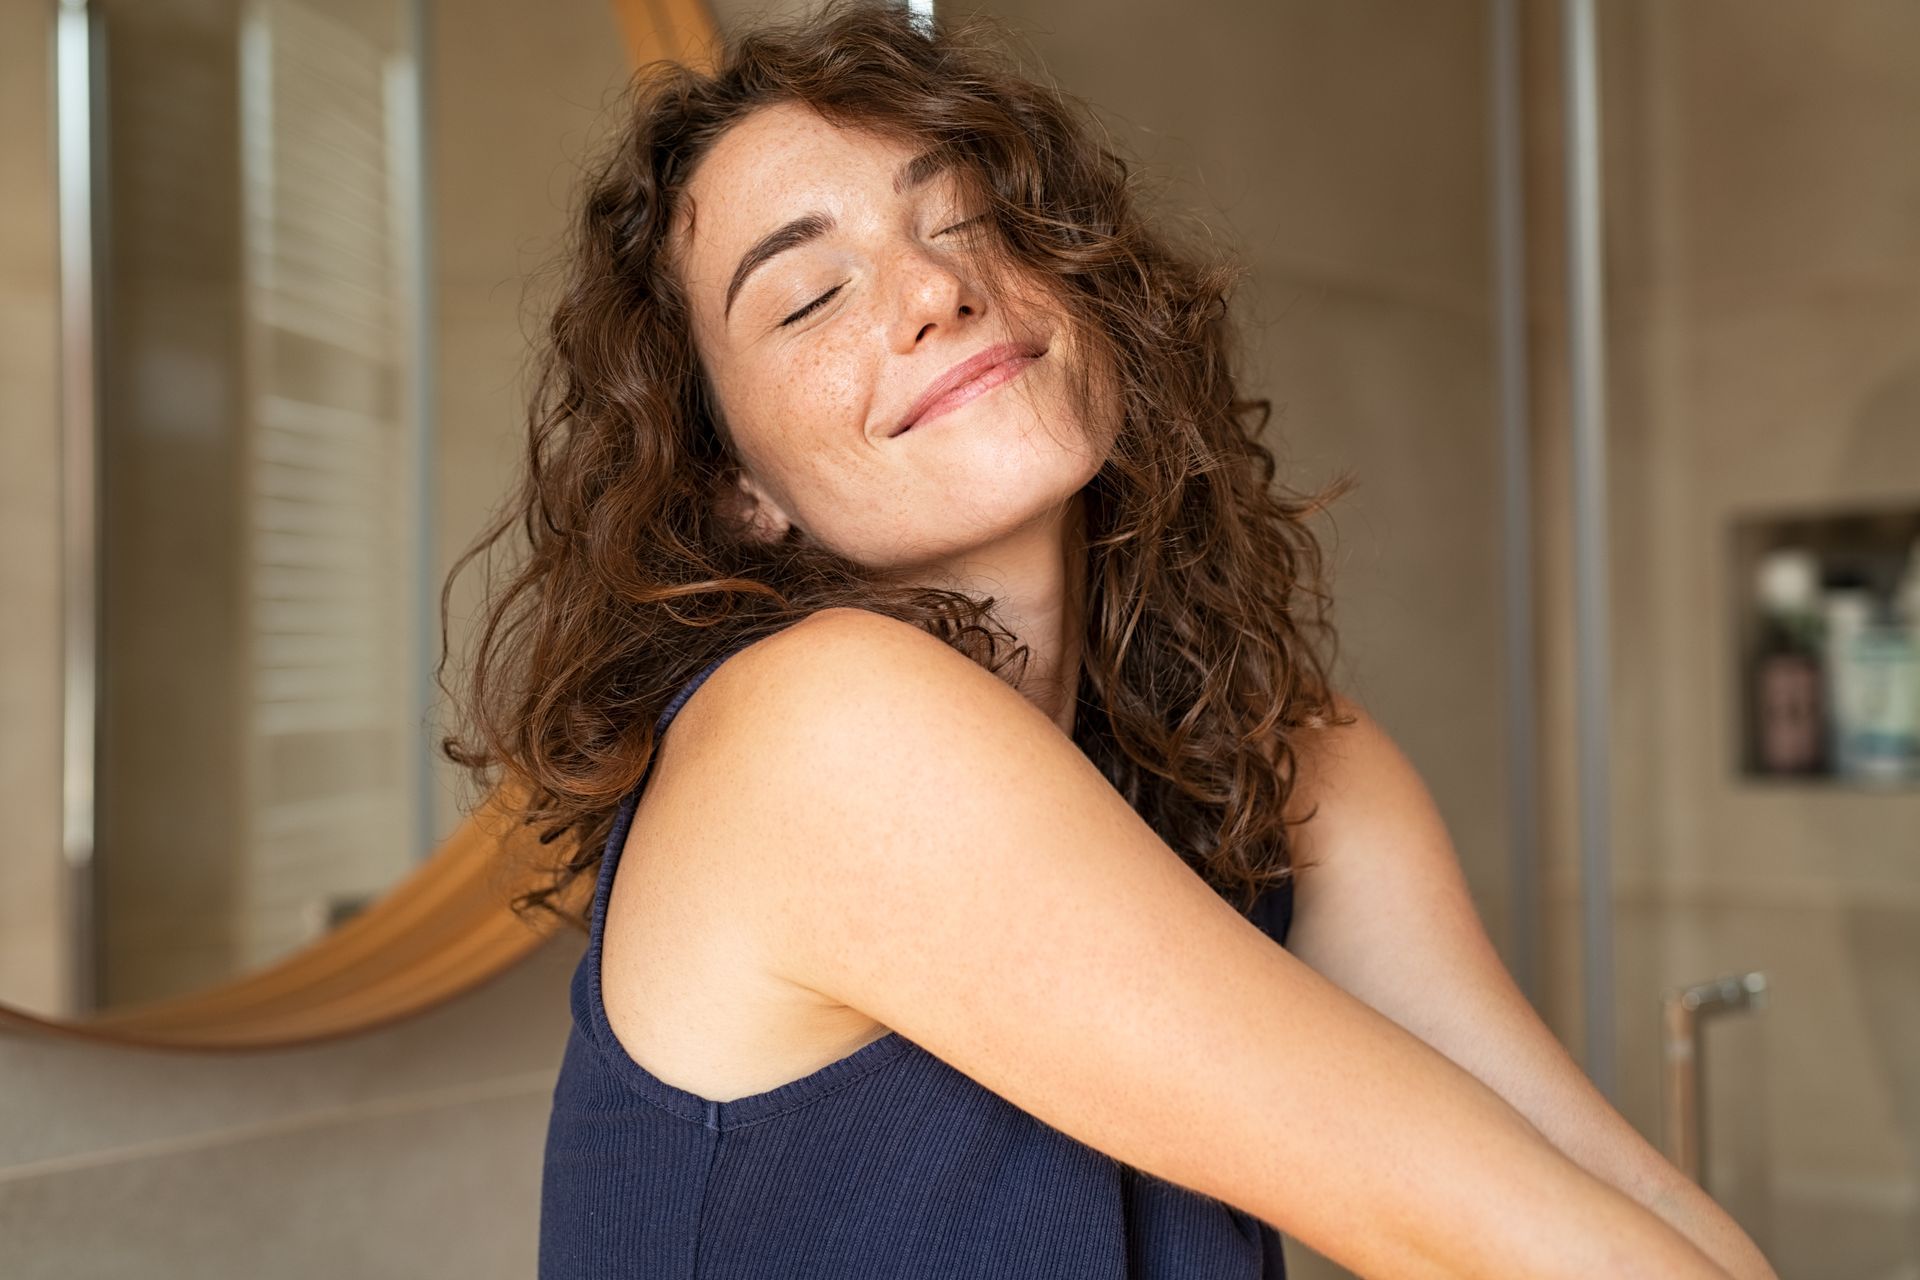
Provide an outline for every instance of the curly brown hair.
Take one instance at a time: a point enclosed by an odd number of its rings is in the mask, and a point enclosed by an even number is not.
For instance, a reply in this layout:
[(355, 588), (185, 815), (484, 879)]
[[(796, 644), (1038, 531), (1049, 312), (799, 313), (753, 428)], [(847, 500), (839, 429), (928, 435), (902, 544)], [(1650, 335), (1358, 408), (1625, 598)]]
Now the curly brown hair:
[[(1097, 141), (1105, 134), (1082, 101), (1023, 74), (989, 18), (927, 23), (892, 2), (834, 0), (804, 19), (762, 25), (723, 42), (710, 71), (656, 61), (634, 74), (612, 143), (592, 159), (562, 259), (564, 278), (538, 351), (523, 470), (506, 506), (455, 563), (441, 594), (442, 655), (435, 674), (469, 723), (441, 749), (490, 791), (514, 783), (513, 821), (539, 829), (538, 882), (511, 902), (523, 918), (540, 909), (583, 929), (568, 887), (597, 868), (619, 800), (640, 782), (656, 748), (654, 722), (676, 691), (711, 661), (825, 608), (854, 606), (914, 624), (997, 674), (1028, 651), (995, 617), (995, 597), (894, 582), (792, 531), (778, 543), (749, 537), (718, 510), (739, 465), (693, 345), (688, 302), (675, 270), (670, 233), (692, 171), (720, 136), (749, 113), (773, 103), (804, 103), (832, 122), (947, 150), (965, 190), (992, 215), (982, 253), (1044, 285), (1088, 353), (1077, 392), (1091, 404), (1086, 368), (1103, 371), (1102, 407), (1119, 422), (1110, 455), (1085, 488), (1087, 598), (1074, 740), (1141, 817), (1219, 893), (1238, 892), (1242, 911), (1294, 872), (1284, 817), (1296, 767), (1290, 730), (1343, 722), (1326, 674), (1334, 642), (1321, 550), (1306, 522), (1354, 484), (1343, 475), (1316, 495), (1276, 491), (1274, 455), (1261, 441), (1271, 403), (1238, 397), (1227, 298), (1242, 269), (1176, 240), (1142, 214), (1130, 165)], [(488, 591), (465, 696), (445, 686), (448, 599), (458, 574), (517, 527), (526, 547), (501, 589)], [(1328, 641), (1326, 664), (1309, 638)]]

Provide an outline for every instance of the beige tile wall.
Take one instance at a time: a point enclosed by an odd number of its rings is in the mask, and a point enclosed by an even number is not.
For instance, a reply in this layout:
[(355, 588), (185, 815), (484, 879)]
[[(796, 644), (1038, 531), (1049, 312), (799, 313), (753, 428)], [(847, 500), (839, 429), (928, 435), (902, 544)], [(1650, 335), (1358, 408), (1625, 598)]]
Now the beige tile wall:
[(559, 939), (527, 963), (469, 996), (385, 1032), (303, 1049), (230, 1056), (114, 1050), (84, 1044), (0, 1037), (0, 1229), (9, 1280), (55, 1277), (225, 1278), (456, 1277), (525, 1280), (534, 1270), (541, 1147), (551, 1088), (568, 1022), (564, 985), (579, 948)]

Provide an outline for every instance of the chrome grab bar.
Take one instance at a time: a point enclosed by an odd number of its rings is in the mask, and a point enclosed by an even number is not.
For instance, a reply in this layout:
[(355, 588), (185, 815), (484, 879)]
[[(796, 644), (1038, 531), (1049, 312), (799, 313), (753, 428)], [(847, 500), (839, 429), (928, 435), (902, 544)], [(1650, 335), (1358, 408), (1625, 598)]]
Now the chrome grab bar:
[(1703, 1158), (1703, 1120), (1700, 1103), (1701, 1096), (1702, 1022), (1709, 1016), (1767, 1007), (1767, 980), (1764, 972), (1754, 971), (1668, 991), (1663, 998), (1663, 1120), (1665, 1153), (1671, 1162), (1697, 1184), (1701, 1181)]

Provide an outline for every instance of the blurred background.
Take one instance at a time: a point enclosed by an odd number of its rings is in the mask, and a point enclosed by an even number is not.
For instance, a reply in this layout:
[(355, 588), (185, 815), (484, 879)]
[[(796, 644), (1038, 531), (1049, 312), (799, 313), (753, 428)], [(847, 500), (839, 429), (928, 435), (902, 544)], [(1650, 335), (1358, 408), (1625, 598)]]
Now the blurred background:
[[(1358, 473), (1330, 522), (1341, 685), (1390, 729), (1439, 800), (1489, 931), (1539, 1011), (1633, 1124), (1697, 1174), (1790, 1280), (1920, 1278), (1920, 5), (1906, 0), (1019, 0), (938, 7), (1004, 18), (1037, 68), (1094, 106), (1168, 206), (1243, 258), (1248, 391), (1275, 401), (1268, 436), (1292, 485)], [(0, 807), (0, 1004), (62, 1020), (193, 992), (292, 955), (379, 899), (453, 833), (474, 798), (435, 754), (438, 586), (519, 462), (528, 349), (582, 159), (612, 124), (603, 112), (638, 61), (696, 50), (711, 34), (809, 7), (728, 0), (0, 0)], [(0, 1033), (0, 1268), (9, 1276), (530, 1276), (542, 1145), (581, 938), (565, 934), (485, 986), (390, 1027), (301, 1049), (217, 1057)], [(452, 599), (456, 647), (474, 611), (471, 574)], [(1300, 1277), (1344, 1274), (1296, 1247)]]

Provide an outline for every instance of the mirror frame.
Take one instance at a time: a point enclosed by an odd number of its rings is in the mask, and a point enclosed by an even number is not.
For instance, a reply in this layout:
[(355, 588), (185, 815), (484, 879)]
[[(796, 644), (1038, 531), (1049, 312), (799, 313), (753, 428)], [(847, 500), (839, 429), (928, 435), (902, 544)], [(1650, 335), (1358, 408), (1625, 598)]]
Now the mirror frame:
[[(209, 1050), (248, 1050), (307, 1045), (393, 1024), (475, 989), (518, 963), (558, 932), (558, 921), (543, 928), (522, 920), (508, 905), (501, 870), (528, 864), (517, 855), (536, 842), (529, 834), (501, 838), (494, 833), (515, 823), (495, 795), (429, 858), (382, 897), (317, 940), (270, 965), (184, 995), (104, 1011), (83, 1021), (61, 1021), (0, 1004), (0, 1031), (34, 1031), (137, 1047)], [(577, 911), (588, 883), (582, 876), (562, 904)]]

